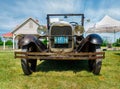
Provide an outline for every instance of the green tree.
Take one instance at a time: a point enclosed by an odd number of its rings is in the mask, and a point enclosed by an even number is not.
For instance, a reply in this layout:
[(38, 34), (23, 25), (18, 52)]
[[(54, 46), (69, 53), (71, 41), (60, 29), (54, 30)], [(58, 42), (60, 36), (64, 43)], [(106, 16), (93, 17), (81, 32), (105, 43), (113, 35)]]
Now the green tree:
[(3, 42), (1, 36), (0, 39), (0, 45), (3, 45)]
[(116, 42), (113, 43), (113, 46), (120, 47), (120, 39), (119, 37), (116, 41)]
[(6, 43), (6, 45), (12, 45), (13, 44), (12, 40), (7, 40)]
[(107, 46), (108, 42), (107, 40), (103, 40), (102, 46)]

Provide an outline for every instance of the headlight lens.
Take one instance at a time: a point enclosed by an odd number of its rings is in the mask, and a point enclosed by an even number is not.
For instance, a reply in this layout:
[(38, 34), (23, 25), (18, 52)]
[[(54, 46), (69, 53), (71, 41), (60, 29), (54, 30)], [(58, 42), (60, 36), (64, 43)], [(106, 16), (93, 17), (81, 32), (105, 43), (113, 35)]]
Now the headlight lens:
[(40, 35), (40, 36), (44, 36), (48, 33), (46, 31), (48, 30), (46, 28), (41, 26), (41, 27), (38, 28), (37, 31)]
[(79, 26), (75, 26), (74, 32), (75, 30), (75, 35), (78, 35), (79, 36), (83, 34), (84, 30), (83, 26), (77, 25)]

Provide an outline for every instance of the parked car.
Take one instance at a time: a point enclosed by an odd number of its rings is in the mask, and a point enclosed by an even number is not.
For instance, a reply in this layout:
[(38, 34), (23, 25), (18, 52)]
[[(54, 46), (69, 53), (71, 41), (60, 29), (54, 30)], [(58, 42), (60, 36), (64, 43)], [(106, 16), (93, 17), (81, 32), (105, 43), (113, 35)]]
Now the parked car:
[[(102, 60), (104, 57), (105, 52), (101, 52), (101, 49), (100, 49), (102, 42), (102, 40), (100, 36), (96, 34), (91, 34), (86, 37), (83, 36), (84, 32), (84, 14), (47, 14), (47, 31), (42, 28), (43, 27), (39, 28), (38, 27), (39, 37), (35, 37), (34, 35), (26, 35), (20, 40), (18, 41), (21, 43), (19, 43), (22, 50), (23, 51), (15, 51), (15, 58), (21, 58), (21, 63), (22, 69), (25, 75), (29, 75), (36, 71), (37, 61), (38, 60), (79, 60), (88, 60), (89, 69), (96, 75), (98, 75), (100, 72), (102, 64)], [(47, 43), (45, 43), (40, 39), (45, 39), (45, 42)], [(52, 20), (53, 17), (57, 19)], [(55, 17), (60, 17), (60, 19), (59, 19)], [(73, 18), (71, 19), (67, 19), (71, 17)], [(66, 19), (68, 20), (63, 20), (63, 18)], [(76, 21), (79, 20), (79, 22)], [(75, 18), (77, 17), (78, 19)], [(70, 21), (71, 20), (73, 21)]]

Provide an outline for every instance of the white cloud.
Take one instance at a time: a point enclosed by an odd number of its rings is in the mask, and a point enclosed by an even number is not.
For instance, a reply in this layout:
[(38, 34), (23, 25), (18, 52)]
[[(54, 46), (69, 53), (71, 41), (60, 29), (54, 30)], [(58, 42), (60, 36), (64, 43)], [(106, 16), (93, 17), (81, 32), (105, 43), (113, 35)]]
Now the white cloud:
[(22, 14), (29, 16), (38, 16), (42, 14), (53, 13), (65, 13), (63, 12), (68, 13), (74, 13), (76, 8), (75, 7), (74, 1), (75, 2), (74, 0), (44, 0), (46, 1), (41, 0), (43, 1), (39, 0), (34, 1), (32, 0), (28, 0), (25, 2), (17, 1), (16, 4), (16, 8), (12, 8), (12, 11), (16, 13), (15, 14), (21, 13)]
[[(44, 24), (46, 21), (46, 14), (49, 13), (64, 13), (62, 12), (69, 13), (74, 13), (75, 9), (74, 2), (76, 1), (72, 0), (71, 1), (69, 0), (59, 0), (61, 1), (55, 0), (45, 0), (47, 1), (41, 0), (43, 1), (39, 0), (34, 1), (32, 0), (28, 0), (24, 1), (16, 1), (14, 6), (10, 5), (7, 6), (7, 5), (3, 3), (4, 4), (3, 8), (1, 9), (3, 11), (2, 12), (0, 16), (0, 23), (1, 29), (10, 30), (16, 26), (18, 24), (24, 19), (24, 20), (29, 17), (31, 17), (35, 18), (40, 19), (40, 23), (42, 21)], [(3, 9), (7, 9), (5, 10), (3, 10), (2, 9)]]
[(58, 0), (55, 4), (55, 2), (51, 2), (47, 3), (46, 1), (45, 6), (46, 6), (45, 9), (43, 8), (45, 11), (45, 12), (52, 13), (63, 13), (61, 12), (65, 13), (63, 12), (72, 13), (73, 13), (75, 9), (74, 7), (74, 3), (73, 2), (69, 0), (64, 0), (66, 1), (59, 1), (58, 3)]
[(108, 14), (114, 18), (118, 19), (119, 21), (120, 19), (120, 8), (111, 8), (108, 10)]
[[(107, 14), (116, 19), (120, 20), (119, 16), (120, 16), (119, 2), (117, 1), (116, 4), (114, 0), (101, 0), (97, 1), (93, 0), (14, 0), (14, 5), (10, 3), (12, 1), (8, 1), (10, 2), (6, 4), (7, 3), (3, 1), (0, 5), (1, 5), (0, 10), (0, 32), (1, 30), (1, 29), (6, 30), (12, 31), (15, 26), (21, 23), (27, 18), (31, 17), (36, 18), (40, 20), (40, 23), (44, 23), (45, 25), (46, 19), (46, 14), (51, 13), (83, 13), (85, 9), (85, 20), (86, 20), (89, 19), (90, 19), (90, 22), (88, 23), (85, 21), (85, 26), (86, 30), (90, 27), (92, 27), (95, 23), (99, 21)], [(96, 2), (98, 3), (95, 3)]]
[[(41, 23), (41, 20), (45, 25), (46, 19), (46, 14), (51, 13), (75, 13), (76, 9), (75, 7), (78, 7), (78, 4), (82, 3), (79, 0), (78, 1), (70, 0), (44, 0), (46, 1), (42, 0), (37, 0), (35, 1), (31, 0), (28, 0), (24, 1), (16, 1), (14, 5), (14, 6), (10, 5), (6, 5), (5, 3), (1, 3), (5, 5), (2, 7), (4, 8), (1, 9), (2, 11), (0, 21), (1, 28), (6, 29), (4, 30), (9, 29), (11, 29), (18, 24), (20, 24), (18, 23), (22, 20), (20, 19), (25, 19), (29, 17), (31, 17), (39, 19)], [(76, 2), (80, 2), (80, 3), (75, 4)], [(3, 10), (2, 9), (5, 9), (7, 10)]]

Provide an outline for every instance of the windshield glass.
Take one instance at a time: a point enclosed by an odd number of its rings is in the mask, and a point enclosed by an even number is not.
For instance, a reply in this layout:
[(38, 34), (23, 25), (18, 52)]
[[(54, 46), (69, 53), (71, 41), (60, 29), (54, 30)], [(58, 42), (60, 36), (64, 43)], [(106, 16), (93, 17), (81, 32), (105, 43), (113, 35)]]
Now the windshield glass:
[(79, 24), (80, 26), (82, 24), (81, 20), (81, 16), (52, 16), (50, 19), (50, 23), (61, 21), (70, 22), (68, 23), (72, 22), (75, 22)]

